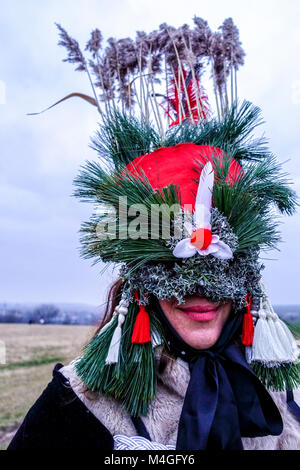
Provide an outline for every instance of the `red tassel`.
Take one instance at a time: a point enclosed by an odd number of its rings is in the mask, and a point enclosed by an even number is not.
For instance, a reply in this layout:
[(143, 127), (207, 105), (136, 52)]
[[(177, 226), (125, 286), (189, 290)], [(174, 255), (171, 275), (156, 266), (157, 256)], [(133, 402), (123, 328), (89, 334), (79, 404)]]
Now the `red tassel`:
[(243, 345), (247, 346), (251, 346), (253, 342), (254, 330), (253, 318), (250, 312), (251, 308), (252, 298), (247, 294), (245, 299), (247, 304), (247, 310), (243, 317), (242, 334), (241, 341)]
[[(132, 343), (145, 344), (143, 343), (151, 342), (150, 327), (150, 320), (149, 315), (145, 309), (145, 305), (140, 305), (139, 308), (140, 308), (136, 318), (131, 340)], [(136, 290), (135, 292), (135, 296), (138, 302), (138, 295)]]

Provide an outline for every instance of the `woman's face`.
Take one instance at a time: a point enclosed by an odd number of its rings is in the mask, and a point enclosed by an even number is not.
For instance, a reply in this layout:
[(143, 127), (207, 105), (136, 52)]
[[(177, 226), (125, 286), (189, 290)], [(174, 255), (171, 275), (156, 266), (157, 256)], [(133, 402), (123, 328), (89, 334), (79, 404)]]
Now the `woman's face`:
[(232, 300), (221, 304), (211, 302), (205, 296), (198, 294), (186, 297), (184, 304), (179, 304), (175, 299), (167, 300), (159, 300), (159, 303), (165, 315), (173, 327), (182, 339), (193, 348), (198, 349), (204, 349), (212, 347), (217, 341), (221, 333), (222, 329), (228, 318), (231, 310)]

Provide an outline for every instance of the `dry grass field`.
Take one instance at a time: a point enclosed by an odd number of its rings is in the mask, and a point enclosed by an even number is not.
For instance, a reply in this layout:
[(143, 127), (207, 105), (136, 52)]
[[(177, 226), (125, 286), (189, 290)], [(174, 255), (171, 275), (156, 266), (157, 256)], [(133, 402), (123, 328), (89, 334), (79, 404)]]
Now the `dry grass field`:
[(8, 324), (0, 324), (0, 341), (4, 341), (6, 350), (6, 363), (0, 366), (0, 450), (6, 448), (26, 413), (51, 379), (53, 366), (58, 362), (65, 364), (78, 355), (82, 347), (92, 335), (94, 327), (88, 326), (48, 325)]

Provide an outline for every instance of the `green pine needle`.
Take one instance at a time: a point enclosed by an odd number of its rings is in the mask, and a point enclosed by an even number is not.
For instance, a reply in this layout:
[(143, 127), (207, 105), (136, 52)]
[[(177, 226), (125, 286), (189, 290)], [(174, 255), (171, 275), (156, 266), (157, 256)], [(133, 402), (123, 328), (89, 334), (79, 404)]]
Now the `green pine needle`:
[[(135, 344), (131, 343), (131, 338), (136, 316), (139, 309), (135, 302), (130, 304), (126, 318), (122, 328), (122, 334), (118, 364), (105, 365), (105, 361), (113, 333), (117, 323), (117, 319), (102, 333), (100, 332), (85, 348), (83, 355), (76, 365), (76, 370), (78, 375), (89, 389), (100, 394), (114, 398), (132, 415), (137, 416), (146, 416), (149, 405), (155, 396), (156, 384), (155, 361), (151, 343), (141, 344)], [(151, 335), (158, 335), (163, 338), (163, 331), (160, 323), (156, 316), (149, 311), (151, 327)]]
[(246, 161), (259, 161), (269, 155), (269, 151), (266, 145), (267, 141), (263, 138), (254, 139), (252, 136), (253, 131), (263, 123), (260, 109), (249, 102), (244, 101), (240, 107), (234, 105), (227, 113), (221, 122), (216, 118), (206, 121), (199, 122), (195, 127), (186, 122), (178, 126), (173, 126), (167, 134), (167, 139), (161, 144), (164, 146), (172, 146), (184, 142), (191, 142), (200, 145), (210, 145), (222, 149), (233, 157), (239, 162)]
[(267, 367), (263, 364), (258, 362), (253, 362), (251, 366), (256, 374), (265, 386), (269, 389), (275, 391), (280, 391), (291, 390), (299, 387), (300, 383), (300, 362), (294, 363), (282, 364), (276, 367)]
[(134, 117), (129, 117), (117, 111), (116, 113), (108, 114), (104, 119), (92, 141), (91, 147), (96, 150), (102, 161), (106, 162), (110, 168), (113, 163), (115, 170), (121, 170), (135, 158), (141, 155), (149, 153), (160, 146), (160, 134), (151, 126), (143, 121), (139, 121)]

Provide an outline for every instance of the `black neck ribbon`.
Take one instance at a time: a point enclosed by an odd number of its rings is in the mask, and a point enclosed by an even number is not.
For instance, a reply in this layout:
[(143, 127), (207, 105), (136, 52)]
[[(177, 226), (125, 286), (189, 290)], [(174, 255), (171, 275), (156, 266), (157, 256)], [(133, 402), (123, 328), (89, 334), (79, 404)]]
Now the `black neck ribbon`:
[(272, 435), (280, 435), (283, 429), (282, 418), (272, 398), (246, 361), (244, 351), (236, 342), (241, 332), (242, 314), (232, 312), (218, 340), (214, 346), (205, 350), (197, 350), (185, 343), (172, 326), (164, 314), (158, 302), (155, 300), (155, 310), (164, 326), (167, 342), (170, 352), (188, 363), (191, 375), (184, 402), (179, 422), (176, 450), (243, 450), (241, 437), (254, 437)]

